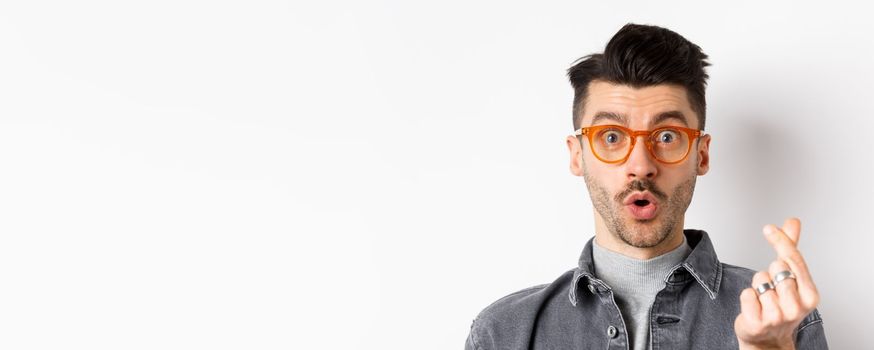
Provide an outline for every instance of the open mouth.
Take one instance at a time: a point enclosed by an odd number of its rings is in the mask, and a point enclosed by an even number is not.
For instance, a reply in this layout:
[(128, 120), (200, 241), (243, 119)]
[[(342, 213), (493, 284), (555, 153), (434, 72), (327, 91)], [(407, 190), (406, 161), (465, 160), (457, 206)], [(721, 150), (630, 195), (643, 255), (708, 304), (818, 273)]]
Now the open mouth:
[(659, 205), (651, 193), (643, 192), (631, 194), (627, 197), (624, 203), (627, 211), (634, 219), (642, 221), (647, 221), (655, 218), (658, 213), (658, 209)]

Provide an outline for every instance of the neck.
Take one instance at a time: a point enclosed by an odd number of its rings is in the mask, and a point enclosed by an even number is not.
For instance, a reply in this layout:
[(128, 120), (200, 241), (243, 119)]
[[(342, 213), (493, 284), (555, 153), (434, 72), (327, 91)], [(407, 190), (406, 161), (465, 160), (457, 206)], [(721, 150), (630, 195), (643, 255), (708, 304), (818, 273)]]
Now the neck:
[(596, 233), (595, 241), (602, 247), (611, 251), (639, 260), (648, 260), (671, 251), (683, 244), (684, 240), (683, 230), (684, 226), (684, 218), (680, 217), (676, 223), (674, 228), (662, 242), (652, 247), (641, 248), (632, 246), (626, 243), (609, 230), (601, 217), (596, 213), (596, 225), (595, 229)]

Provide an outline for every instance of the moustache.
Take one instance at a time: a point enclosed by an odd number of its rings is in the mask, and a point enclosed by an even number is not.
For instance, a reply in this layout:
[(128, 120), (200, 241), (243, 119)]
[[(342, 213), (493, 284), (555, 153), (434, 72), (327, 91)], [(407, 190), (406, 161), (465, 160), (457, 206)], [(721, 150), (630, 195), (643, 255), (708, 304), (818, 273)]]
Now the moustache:
[(628, 188), (617, 194), (613, 199), (621, 204), (627, 196), (634, 192), (639, 192), (648, 191), (654, 195), (659, 201), (663, 201), (668, 197), (665, 193), (658, 189), (653, 181), (646, 179), (641, 180), (635, 180), (628, 184)]

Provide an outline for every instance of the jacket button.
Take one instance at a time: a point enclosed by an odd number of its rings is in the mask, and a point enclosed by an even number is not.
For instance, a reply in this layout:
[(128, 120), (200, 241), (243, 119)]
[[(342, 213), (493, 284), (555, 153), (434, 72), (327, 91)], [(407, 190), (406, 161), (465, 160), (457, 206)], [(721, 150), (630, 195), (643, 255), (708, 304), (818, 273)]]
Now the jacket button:
[(589, 291), (594, 294), (596, 294), (596, 290), (594, 286), (591, 284), (589, 284), (588, 287)]
[(618, 332), (617, 331), (616, 327), (612, 326), (609, 326), (607, 329), (607, 334), (610, 338), (614, 338), (616, 337)]

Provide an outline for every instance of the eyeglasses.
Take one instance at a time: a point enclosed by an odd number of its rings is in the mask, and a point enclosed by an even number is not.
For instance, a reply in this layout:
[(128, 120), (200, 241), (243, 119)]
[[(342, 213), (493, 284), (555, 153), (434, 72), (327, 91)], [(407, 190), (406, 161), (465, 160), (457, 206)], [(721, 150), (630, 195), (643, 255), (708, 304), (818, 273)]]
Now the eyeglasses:
[(617, 125), (597, 125), (599, 126), (584, 127), (575, 131), (575, 135), (580, 136), (584, 135), (588, 138), (590, 146), (595, 157), (603, 162), (613, 164), (622, 163), (628, 159), (634, 147), (638, 136), (645, 136), (645, 143), (651, 155), (660, 162), (667, 164), (675, 164), (684, 161), (690, 152), (693, 141), (702, 135), (701, 130), (675, 126), (663, 127), (652, 130), (633, 130)]

